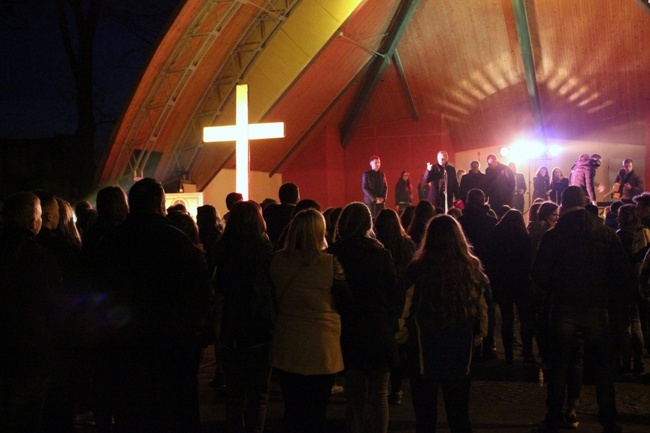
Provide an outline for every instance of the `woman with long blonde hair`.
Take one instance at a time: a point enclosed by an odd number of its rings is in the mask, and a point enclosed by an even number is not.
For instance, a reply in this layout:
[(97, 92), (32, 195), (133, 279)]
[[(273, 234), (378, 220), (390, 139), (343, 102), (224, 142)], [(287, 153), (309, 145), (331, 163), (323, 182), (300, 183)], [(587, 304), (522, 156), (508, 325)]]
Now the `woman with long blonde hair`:
[(271, 345), (271, 365), (280, 372), (280, 380), (285, 407), (284, 421), (286, 431), (292, 433), (316, 433), (324, 431), (326, 420), (326, 413), (331, 390), (336, 374), (343, 370), (343, 358), (340, 344), (341, 324), (340, 316), (335, 308), (335, 296), (338, 289), (344, 289), (345, 283), (342, 268), (333, 255), (326, 252), (325, 223), (323, 215), (315, 209), (307, 209), (296, 214), (290, 222), (284, 248), (274, 254), (270, 267), (271, 277), (276, 290), (277, 308), (276, 322)]
[(437, 400), (438, 388), (442, 389), (450, 432), (472, 432), (468, 411), (470, 382), (469, 373), (473, 349), (487, 333), (487, 306), (483, 295), (488, 282), (478, 258), (473, 255), (458, 222), (450, 215), (438, 215), (430, 221), (423, 244), (407, 271), (407, 281), (409, 285), (405, 310), (409, 332), (409, 373), (416, 419), (416, 433), (435, 432), (437, 420)]

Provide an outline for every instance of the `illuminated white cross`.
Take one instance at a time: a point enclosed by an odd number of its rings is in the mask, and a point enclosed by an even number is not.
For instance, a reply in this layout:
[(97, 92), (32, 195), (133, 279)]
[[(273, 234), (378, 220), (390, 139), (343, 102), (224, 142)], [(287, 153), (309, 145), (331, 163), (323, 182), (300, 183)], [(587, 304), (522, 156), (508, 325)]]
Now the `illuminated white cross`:
[(236, 141), (236, 191), (242, 194), (244, 200), (248, 200), (249, 192), (249, 162), (250, 158), (249, 149), (249, 140), (275, 138), (281, 138), (285, 136), (284, 131), (284, 122), (249, 124), (248, 113), (248, 85), (237, 85), (236, 90), (236, 124), (227, 126), (205, 127), (203, 133), (203, 142), (213, 142)]

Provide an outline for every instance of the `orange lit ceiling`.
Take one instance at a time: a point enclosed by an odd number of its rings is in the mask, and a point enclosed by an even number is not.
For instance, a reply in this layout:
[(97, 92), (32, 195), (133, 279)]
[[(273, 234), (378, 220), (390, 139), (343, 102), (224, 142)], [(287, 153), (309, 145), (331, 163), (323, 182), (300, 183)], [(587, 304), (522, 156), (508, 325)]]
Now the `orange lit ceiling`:
[(153, 175), (166, 182), (186, 176), (202, 190), (221, 169), (234, 167), (234, 143), (201, 143), (203, 126), (234, 124), (234, 88), (237, 83), (249, 84), (250, 122), (285, 121), (286, 139), (251, 141), (251, 169), (275, 174), (300, 153), (303, 143), (325, 126), (339, 127), (344, 145), (361, 126), (442, 113), (456, 152), (498, 144), (523, 131), (533, 131), (548, 138), (577, 139), (587, 137), (597, 141), (646, 145), (650, 82), (650, 14), (639, 0), (234, 0), (187, 0), (162, 38), (125, 111), (100, 168), (100, 185), (138, 176), (154, 165)]

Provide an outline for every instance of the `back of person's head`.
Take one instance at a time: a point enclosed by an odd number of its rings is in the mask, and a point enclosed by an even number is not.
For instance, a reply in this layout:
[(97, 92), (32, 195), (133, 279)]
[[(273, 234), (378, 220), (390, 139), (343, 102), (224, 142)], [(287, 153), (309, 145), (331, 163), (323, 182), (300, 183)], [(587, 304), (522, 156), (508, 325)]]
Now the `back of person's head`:
[(616, 214), (621, 207), (622, 207), (624, 203), (622, 201), (618, 200), (615, 200), (609, 207), (609, 212), (612, 214)]
[(636, 206), (632, 204), (623, 204), (618, 210), (618, 214), (617, 221), (620, 229), (633, 228), (636, 226), (637, 222), (636, 210)]
[(263, 210), (267, 207), (271, 205), (277, 204), (277, 201), (271, 198), (265, 198), (260, 204)]
[(302, 210), (310, 209), (314, 209), (320, 212), (321, 208), (320, 204), (316, 200), (310, 199), (301, 199), (296, 205), (292, 213), (292, 217)]
[(327, 248), (327, 242), (325, 236), (325, 230), (326, 226), (324, 217), (320, 212), (314, 209), (307, 209), (297, 213), (292, 219), (289, 225), (284, 245), (284, 250), (292, 254), (299, 253), (304, 263), (309, 263), (319, 256), (322, 251)]
[(299, 199), (299, 190), (297, 185), (293, 183), (286, 183), (280, 186), (278, 193), (281, 204), (296, 204)]
[(481, 189), (475, 188), (469, 190), (467, 194), (466, 201), (466, 206), (477, 207), (483, 207), (485, 204), (485, 193)]
[(555, 203), (550, 201), (546, 201), (541, 204), (537, 212), (537, 220), (542, 221), (546, 221), (547, 218), (557, 210), (559, 206)]
[(539, 217), (539, 210), (543, 202), (536, 202), (531, 205), (529, 209), (529, 221), (536, 221), (541, 220)]
[(41, 208), (38, 196), (30, 192), (18, 192), (8, 196), (3, 205), (2, 210), (3, 223), (6, 227), (26, 229), (36, 234), (40, 231), (41, 225)]
[(261, 237), (265, 236), (266, 230), (266, 224), (263, 218), (261, 208), (259, 204), (253, 201), (237, 201), (232, 207), (230, 211), (230, 215), (224, 231), (224, 237), (238, 236), (249, 237)]
[(436, 216), (429, 222), (420, 252), (418, 253), (418, 257), (430, 255), (443, 254), (446, 259), (458, 258), (469, 253), (468, 245), (460, 224), (451, 216), (442, 214)]
[(92, 209), (92, 205), (89, 201), (85, 200), (84, 200), (77, 202), (74, 209), (74, 213), (78, 219), (79, 218), (80, 218), (82, 214), (91, 209)]
[(581, 187), (577, 186), (569, 186), (564, 190), (562, 194), (561, 203), (562, 207), (566, 209), (576, 207), (582, 207), (584, 208), (587, 203), (587, 199), (584, 191)]
[(366, 236), (370, 234), (372, 229), (372, 217), (369, 208), (364, 203), (358, 202), (352, 202), (343, 208), (338, 220), (336, 227), (336, 235), (337, 239), (348, 239), (360, 236)]
[(74, 221), (74, 214), (70, 203), (62, 199), (57, 197), (57, 201), (59, 206), (59, 220), (56, 231), (68, 244), (81, 248), (81, 238)]
[(519, 210), (515, 209), (509, 209), (500, 219), (495, 227), (496, 230), (506, 230), (510, 232), (521, 233), (527, 233), (526, 226), (524, 221), (523, 214)]
[(396, 211), (389, 208), (385, 208), (379, 212), (375, 220), (374, 227), (375, 234), (378, 240), (383, 243), (387, 247), (397, 239), (406, 235), (405, 231), (401, 224), (399, 217)]
[(197, 225), (189, 214), (180, 212), (171, 212), (166, 216), (171, 225), (177, 228), (187, 235), (190, 240), (194, 245), (198, 246), (200, 242), (198, 229)]
[(99, 219), (113, 223), (118, 223), (125, 220), (129, 212), (126, 195), (123, 189), (119, 186), (108, 186), (99, 190), (96, 201), (98, 216)]
[(401, 222), (403, 227), (405, 228), (409, 227), (410, 224), (413, 218), (415, 210), (416, 205), (409, 205), (403, 209), (400, 216)]
[(129, 190), (128, 199), (129, 210), (133, 214), (143, 214), (154, 213), (164, 215), (165, 195), (164, 189), (161, 183), (157, 180), (153, 178), (144, 178), (135, 183)]
[(633, 201), (637, 206), (650, 207), (650, 192), (645, 192), (639, 195), (638, 195), (633, 198)]
[(176, 203), (171, 206), (167, 208), (167, 214), (176, 213), (189, 214), (189, 213), (186, 207), (183, 203)]
[(227, 195), (225, 200), (227, 209), (229, 211), (231, 210), (234, 204), (240, 201), (243, 201), (243, 195), (240, 193), (236, 192), (232, 192)]
[(218, 213), (215, 207), (209, 204), (197, 207), (197, 224), (202, 225), (217, 225), (218, 221)]
[(447, 214), (453, 217), (458, 220), (459, 219), (462, 217), (462, 210), (456, 207), (452, 207), (448, 210)]

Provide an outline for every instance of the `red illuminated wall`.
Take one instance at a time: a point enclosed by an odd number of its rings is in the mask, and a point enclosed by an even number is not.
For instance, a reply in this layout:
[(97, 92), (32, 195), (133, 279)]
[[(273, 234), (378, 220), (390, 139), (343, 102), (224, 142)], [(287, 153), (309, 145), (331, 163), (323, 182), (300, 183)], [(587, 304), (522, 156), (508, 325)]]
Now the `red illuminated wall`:
[(418, 120), (408, 119), (385, 124), (360, 128), (345, 149), (341, 147), (339, 129), (332, 127), (328, 127), (303, 148), (301, 153), (283, 170), (283, 182), (294, 182), (299, 186), (302, 198), (312, 198), (319, 202), (323, 210), (332, 206), (342, 206), (353, 201), (362, 201), (361, 181), (362, 173), (370, 168), (369, 159), (372, 154), (380, 155), (382, 163), (381, 170), (386, 174), (389, 188), (388, 205), (394, 206), (394, 187), (402, 171), (406, 170), (410, 172), (414, 190), (414, 198), (417, 203), (417, 193), (415, 189), (426, 167), (427, 161), (435, 163), (438, 150), (448, 150), (451, 163), (456, 157), (445, 123), (439, 114)]

